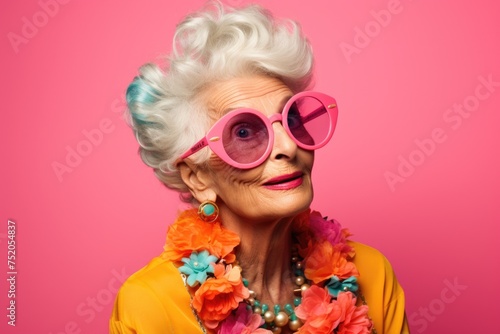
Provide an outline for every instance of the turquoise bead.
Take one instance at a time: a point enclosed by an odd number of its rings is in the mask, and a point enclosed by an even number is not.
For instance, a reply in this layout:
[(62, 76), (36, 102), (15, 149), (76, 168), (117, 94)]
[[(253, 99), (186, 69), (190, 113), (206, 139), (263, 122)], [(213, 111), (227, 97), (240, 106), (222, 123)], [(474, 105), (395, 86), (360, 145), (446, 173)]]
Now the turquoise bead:
[(261, 306), (263, 313), (264, 313), (268, 311), (269, 310), (269, 306), (266, 304), (262, 304), (262, 308)]
[(294, 297), (294, 304), (295, 306), (299, 306), (301, 303), (301, 299), (300, 297), (296, 297), (295, 299)]
[(284, 307), (284, 311), (289, 315), (293, 314), (294, 312), (294, 310), (291, 304), (286, 304)]
[(293, 321), (297, 320), (298, 319), (296, 315), (294, 314), (296, 313), (292, 313), (290, 316), (290, 320)]
[(280, 305), (274, 305), (274, 312), (276, 316), (280, 311), (281, 309)]
[(242, 277), (242, 281), (245, 287), (248, 287), (249, 283), (247, 279), (243, 278)]
[(259, 301), (256, 299), (255, 298), (254, 305), (252, 306), (256, 307), (260, 307), (261, 306), (260, 301)]

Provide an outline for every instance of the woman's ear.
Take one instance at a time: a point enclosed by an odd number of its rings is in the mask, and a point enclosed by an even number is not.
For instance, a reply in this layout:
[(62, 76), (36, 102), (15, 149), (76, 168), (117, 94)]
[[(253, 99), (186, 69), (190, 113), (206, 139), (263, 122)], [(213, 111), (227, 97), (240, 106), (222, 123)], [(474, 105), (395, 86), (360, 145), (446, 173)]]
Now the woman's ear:
[(209, 200), (215, 202), (217, 197), (216, 193), (212, 187), (212, 185), (210, 181), (209, 172), (205, 169), (185, 161), (182, 161), (178, 166), (181, 177), (195, 199), (200, 203)]

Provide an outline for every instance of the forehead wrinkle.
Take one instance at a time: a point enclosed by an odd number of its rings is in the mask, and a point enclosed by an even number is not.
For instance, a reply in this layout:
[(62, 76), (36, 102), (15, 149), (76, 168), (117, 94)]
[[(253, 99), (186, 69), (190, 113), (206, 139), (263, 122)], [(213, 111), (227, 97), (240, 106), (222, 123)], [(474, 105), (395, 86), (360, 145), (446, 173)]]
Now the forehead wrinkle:
[[(212, 89), (207, 89), (207, 108), (212, 117), (218, 118), (231, 110), (252, 105), (255, 109), (255, 105), (275, 104), (276, 97), (285, 96), (278, 101), (280, 109), (284, 105), (289, 98), (293, 95), (289, 88), (284, 83), (278, 79), (269, 77), (257, 77), (253, 78), (235, 79), (220, 83), (219, 85), (215, 84)], [(282, 110), (276, 110), (277, 113)]]

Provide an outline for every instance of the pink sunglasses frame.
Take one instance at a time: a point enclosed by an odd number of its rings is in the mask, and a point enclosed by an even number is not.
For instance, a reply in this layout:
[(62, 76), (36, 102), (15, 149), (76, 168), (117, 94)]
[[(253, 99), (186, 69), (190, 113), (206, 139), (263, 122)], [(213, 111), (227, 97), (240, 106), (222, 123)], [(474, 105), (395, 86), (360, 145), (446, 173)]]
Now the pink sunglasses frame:
[[(336, 126), (338, 115), (338, 109), (336, 101), (334, 98), (322, 93), (310, 91), (304, 91), (293, 96), (289, 99), (283, 108), (282, 113), (276, 113), (269, 117), (256, 110), (248, 108), (243, 108), (232, 110), (218, 120), (209, 130), (206, 135), (183, 154), (179, 158), (178, 163), (207, 146), (220, 158), (231, 166), (241, 169), (248, 169), (256, 167), (263, 163), (270, 156), (274, 142), (274, 131), (271, 125), (276, 122), (280, 122), (285, 129), (290, 138), (300, 147), (307, 150), (314, 150), (322, 147), (328, 143), (332, 136)], [(222, 140), (222, 134), (226, 125), (233, 117), (243, 113), (247, 113), (252, 114), (260, 118), (266, 126), (269, 136), (268, 143), (263, 155), (258, 159), (251, 163), (239, 163), (230, 158), (226, 152)], [(331, 121), (327, 135), (323, 141), (314, 145), (308, 145), (301, 142), (295, 138), (288, 125), (287, 119), (288, 113), (293, 103), (298, 99), (304, 97), (310, 97), (314, 98), (320, 102), (328, 113)], [(309, 118), (314, 118), (314, 111), (309, 115)]]

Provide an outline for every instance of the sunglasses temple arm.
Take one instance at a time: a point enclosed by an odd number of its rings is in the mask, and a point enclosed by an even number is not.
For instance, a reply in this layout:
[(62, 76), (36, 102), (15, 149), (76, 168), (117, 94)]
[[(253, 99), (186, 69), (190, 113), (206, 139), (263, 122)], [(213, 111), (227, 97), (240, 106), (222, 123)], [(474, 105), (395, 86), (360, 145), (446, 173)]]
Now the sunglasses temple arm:
[(204, 138), (203, 138), (195, 144), (179, 158), (182, 160), (197, 152), (208, 145), (208, 142), (205, 136)]
[(304, 124), (318, 117), (327, 112), (325, 108), (324, 107), (320, 107), (312, 112), (306, 116), (302, 118), (302, 123)]

